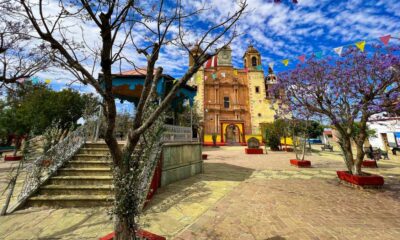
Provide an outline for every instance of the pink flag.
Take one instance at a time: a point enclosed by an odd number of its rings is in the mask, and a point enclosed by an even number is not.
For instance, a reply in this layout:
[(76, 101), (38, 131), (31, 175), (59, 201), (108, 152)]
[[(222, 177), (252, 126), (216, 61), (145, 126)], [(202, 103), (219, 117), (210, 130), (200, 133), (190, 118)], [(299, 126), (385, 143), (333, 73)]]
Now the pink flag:
[(305, 60), (305, 55), (302, 55), (297, 58), (303, 63)]
[(382, 44), (387, 45), (391, 37), (391, 35), (388, 35), (380, 37), (380, 40), (384, 43)]

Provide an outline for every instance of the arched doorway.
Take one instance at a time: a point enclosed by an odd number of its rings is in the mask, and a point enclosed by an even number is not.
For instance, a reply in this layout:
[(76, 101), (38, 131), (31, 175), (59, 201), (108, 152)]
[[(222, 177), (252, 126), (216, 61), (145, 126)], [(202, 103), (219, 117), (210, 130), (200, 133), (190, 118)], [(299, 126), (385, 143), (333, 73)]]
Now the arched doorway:
[(238, 126), (234, 124), (231, 124), (227, 125), (225, 130), (226, 136), (226, 141), (228, 144), (232, 144), (239, 143), (240, 141), (240, 130)]

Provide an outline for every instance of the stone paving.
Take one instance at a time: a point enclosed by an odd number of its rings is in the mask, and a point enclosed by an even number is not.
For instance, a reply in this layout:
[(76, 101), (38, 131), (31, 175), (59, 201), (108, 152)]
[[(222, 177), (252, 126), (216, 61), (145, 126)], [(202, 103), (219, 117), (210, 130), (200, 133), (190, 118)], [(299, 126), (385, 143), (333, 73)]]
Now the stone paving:
[[(204, 152), (210, 156), (205, 162), (204, 173), (170, 185), (159, 190), (141, 218), (142, 226), (146, 229), (171, 239), (390, 239), (400, 239), (400, 157), (390, 156), (391, 160), (379, 161), (379, 169), (366, 170), (383, 175), (387, 184), (380, 190), (359, 190), (338, 183), (335, 170), (346, 169), (339, 152), (316, 152), (305, 157), (312, 162), (313, 168), (301, 169), (290, 166), (288, 160), (294, 157), (294, 153), (276, 152), (269, 152), (263, 155), (245, 155), (243, 147), (223, 147), (219, 148), (205, 148)], [(53, 209), (31, 208), (0, 218), (0, 239), (95, 239), (112, 231), (112, 224), (105, 208), (79, 209)]]

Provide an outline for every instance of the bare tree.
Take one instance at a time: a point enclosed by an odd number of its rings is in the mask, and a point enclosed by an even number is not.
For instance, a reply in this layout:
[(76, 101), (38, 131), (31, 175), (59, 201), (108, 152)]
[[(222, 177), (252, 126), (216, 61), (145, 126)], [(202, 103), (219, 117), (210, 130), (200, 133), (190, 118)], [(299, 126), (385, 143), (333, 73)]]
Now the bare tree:
[(48, 55), (44, 54), (43, 55), (42, 46), (33, 43), (33, 38), (28, 34), (32, 29), (27, 19), (24, 20), (15, 13), (20, 10), (20, 7), (16, 6), (14, 1), (8, 0), (0, 0), (0, 88), (5, 87), (13, 83), (21, 83), (39, 71), (45, 69), (49, 63)]
[[(224, 17), (219, 16), (220, 22), (194, 32), (193, 24), (211, 10), (204, 7), (193, 9), (185, 6), (180, 0), (172, 1), (150, 1), (142, 2), (130, 0), (101, 0), (39, 1), (19, 0), (24, 10), (23, 15), (29, 20), (39, 37), (55, 52), (53, 58), (57, 64), (71, 72), (79, 82), (92, 86), (103, 99), (104, 114), (106, 121), (105, 140), (110, 150), (114, 167), (115, 203), (115, 227), (116, 239), (133, 239), (137, 228), (137, 219), (139, 202), (137, 201), (139, 193), (120, 183), (126, 182), (132, 172), (137, 172), (140, 165), (141, 158), (132, 158), (132, 154), (137, 147), (142, 137), (169, 105), (177, 92), (200, 68), (207, 60), (238, 36), (234, 26), (243, 14), (247, 6), (246, 0), (240, 0), (233, 12)], [(147, 72), (142, 91), (136, 110), (132, 126), (128, 134), (128, 141), (124, 147), (120, 148), (114, 134), (116, 123), (116, 106), (112, 91), (112, 70), (119, 66), (129, 64), (134, 67), (141, 63), (132, 60), (129, 56), (135, 50), (140, 55), (144, 56), (146, 62)], [(163, 72), (163, 67), (156, 66), (162, 52), (170, 45), (180, 48), (189, 54), (193, 54), (189, 50), (196, 39), (202, 50), (192, 55), (194, 63), (174, 85), (168, 94), (156, 106), (152, 107), (156, 94), (156, 86)], [(101, 71), (101, 80), (95, 76), (96, 71)], [(93, 43), (93, 36), (99, 44)]]

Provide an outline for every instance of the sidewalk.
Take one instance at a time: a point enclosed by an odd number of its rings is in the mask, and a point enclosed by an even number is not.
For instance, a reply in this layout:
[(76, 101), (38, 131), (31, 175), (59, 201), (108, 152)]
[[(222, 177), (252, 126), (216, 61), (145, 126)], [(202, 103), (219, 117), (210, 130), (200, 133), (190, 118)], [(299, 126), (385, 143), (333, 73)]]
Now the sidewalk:
[[(400, 157), (379, 162), (380, 169), (367, 171), (382, 174), (387, 183), (382, 190), (358, 190), (338, 184), (335, 171), (345, 167), (339, 152), (331, 152), (314, 153), (306, 158), (312, 161), (313, 169), (298, 169), (289, 165), (289, 159), (294, 157), (294, 153), (270, 152), (266, 155), (245, 155), (243, 147), (222, 147), (220, 148), (205, 148), (204, 152), (208, 154), (209, 160), (205, 160), (204, 173), (170, 185), (159, 190), (141, 218), (142, 225), (145, 229), (172, 239), (391, 239), (400, 239), (400, 173)], [(34, 208), (16, 212), (10, 216), (0, 217), (0, 239), (95, 239), (112, 231), (113, 227), (105, 208), (79, 209), (47, 209)]]

